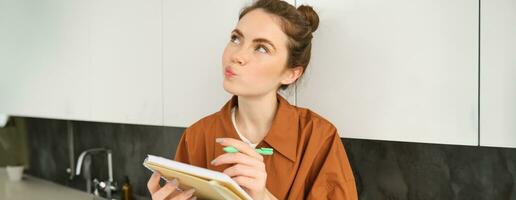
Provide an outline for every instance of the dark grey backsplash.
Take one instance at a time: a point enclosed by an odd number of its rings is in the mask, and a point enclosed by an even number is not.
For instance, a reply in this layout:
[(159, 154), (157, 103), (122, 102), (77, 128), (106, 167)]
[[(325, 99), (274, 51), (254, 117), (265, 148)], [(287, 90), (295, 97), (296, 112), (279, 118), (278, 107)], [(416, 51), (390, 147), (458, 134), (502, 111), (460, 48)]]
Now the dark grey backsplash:
[[(516, 149), (461, 146), (349, 139), (343, 139), (355, 176), (360, 199), (369, 200), (387, 199), (391, 200), (434, 199), (438, 200), (447, 199), (516, 200)], [(152, 173), (142, 166), (143, 160), (148, 153), (172, 158), (184, 128), (73, 121), (75, 160), (82, 151), (90, 148), (103, 147), (112, 149), (115, 180), (121, 185), (124, 175), (129, 177), (135, 194), (142, 199), (150, 198), (145, 184)], [(81, 175), (69, 181), (66, 169), (69, 165), (67, 138), (67, 121), (35, 118), (25, 118), (28, 131), (30, 167), (26, 173), (85, 191), (85, 181)], [(107, 176), (105, 157), (95, 156), (93, 160), (93, 176), (105, 180)]]
[(360, 199), (374, 200), (378, 199), (401, 200), (445, 200), (449, 199), (468, 200), (516, 200), (516, 149), (432, 144), (363, 140), (349, 139), (343, 139), (356, 179), (356, 183), (360, 193)]
[[(133, 193), (140, 199), (150, 199), (145, 185), (152, 172), (141, 165), (147, 154), (157, 155), (172, 158), (175, 153), (175, 149), (184, 129), (182, 128), (107, 123), (72, 121), (74, 146), (75, 164), (81, 152), (87, 149), (100, 147), (112, 149), (114, 178), (120, 186), (127, 175), (133, 188)], [(29, 168), (26, 173), (75, 188), (86, 191), (86, 183), (82, 175), (76, 176), (71, 180), (66, 170), (69, 166), (69, 161), (67, 137), (67, 121), (35, 118), (26, 118), (29, 148)], [(101, 180), (107, 180), (108, 175), (106, 159), (105, 155), (100, 154), (92, 157), (92, 176)]]

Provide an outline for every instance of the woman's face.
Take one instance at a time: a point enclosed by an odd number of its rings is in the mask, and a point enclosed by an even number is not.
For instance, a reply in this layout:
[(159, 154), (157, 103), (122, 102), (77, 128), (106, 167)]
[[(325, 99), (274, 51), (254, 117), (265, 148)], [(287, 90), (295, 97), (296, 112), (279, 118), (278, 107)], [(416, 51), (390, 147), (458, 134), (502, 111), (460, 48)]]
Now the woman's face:
[(288, 38), (281, 28), (278, 19), (274, 16), (265, 12), (261, 9), (256, 9), (249, 12), (240, 19), (235, 29), (231, 32), (230, 39), (224, 51), (222, 58), (222, 69), (224, 78), (223, 85), (225, 90), (232, 94), (240, 96), (260, 96), (272, 92), (276, 92), (277, 88), (282, 84), (291, 84), (297, 77), (293, 79), (289, 69), (286, 66), (288, 52), (287, 47)]

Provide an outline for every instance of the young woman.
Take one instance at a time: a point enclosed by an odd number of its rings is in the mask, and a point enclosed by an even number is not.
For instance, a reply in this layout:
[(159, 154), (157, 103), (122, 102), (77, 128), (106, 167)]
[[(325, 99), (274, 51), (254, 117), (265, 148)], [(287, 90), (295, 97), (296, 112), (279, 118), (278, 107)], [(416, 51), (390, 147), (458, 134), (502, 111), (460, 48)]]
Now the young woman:
[[(318, 16), (310, 6), (301, 6), (297, 9), (288, 3), (278, 0), (258, 0), (252, 5), (243, 9), (222, 56), (222, 71), (224, 75), (223, 85), (225, 90), (234, 95), (219, 111), (203, 118), (186, 129), (181, 139), (174, 160), (222, 172), (233, 178), (254, 199), (338, 199), (346, 200), (358, 199), (353, 174), (346, 153), (336, 129), (329, 121), (308, 109), (291, 105), (276, 92), (281, 89), (285, 89), (299, 79), (308, 65), (310, 57), (312, 33), (317, 29), (319, 21)], [(194, 199), (193, 190), (181, 192), (175, 189), (180, 184), (176, 179), (161, 187), (159, 183), (159, 174), (153, 174), (148, 183), (148, 187), (153, 199)], [(262, 147), (273, 148), (273, 155), (260, 155), (254, 149)], [(227, 153), (222, 150), (226, 146), (232, 146), (238, 149), (239, 153)]]

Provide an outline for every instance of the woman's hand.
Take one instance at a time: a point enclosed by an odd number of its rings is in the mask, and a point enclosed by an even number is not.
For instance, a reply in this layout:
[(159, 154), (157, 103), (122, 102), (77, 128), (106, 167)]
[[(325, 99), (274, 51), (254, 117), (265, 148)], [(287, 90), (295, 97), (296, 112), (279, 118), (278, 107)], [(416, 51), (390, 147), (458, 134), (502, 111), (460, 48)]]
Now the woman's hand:
[[(147, 184), (148, 189), (152, 196), (152, 200), (184, 200), (188, 199), (192, 196), (195, 191), (193, 188), (187, 191), (178, 191), (177, 189), (179, 185), (177, 179), (175, 179), (167, 183), (162, 187), (161, 188), (159, 183), (160, 179), (160, 174), (156, 172), (150, 177), (150, 178)], [(190, 199), (196, 199), (196, 197), (194, 197)]]
[(217, 142), (224, 146), (233, 146), (240, 152), (236, 153), (226, 153), (221, 155), (212, 161), (211, 164), (216, 166), (224, 164), (235, 164), (222, 172), (228, 175), (236, 182), (243, 187), (252, 198), (256, 200), (262, 200), (268, 197), (266, 187), (266, 181), (267, 175), (264, 162), (263, 161), (263, 156), (258, 153), (250, 146), (242, 141), (231, 138), (217, 138), (216, 142)]

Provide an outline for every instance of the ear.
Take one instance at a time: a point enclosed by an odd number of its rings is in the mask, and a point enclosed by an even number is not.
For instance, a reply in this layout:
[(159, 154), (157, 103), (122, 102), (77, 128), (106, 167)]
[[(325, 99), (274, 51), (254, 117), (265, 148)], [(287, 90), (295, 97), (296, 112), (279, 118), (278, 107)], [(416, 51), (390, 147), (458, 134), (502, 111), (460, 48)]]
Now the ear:
[(281, 84), (287, 85), (292, 83), (296, 81), (303, 73), (303, 67), (301, 66), (296, 66), (298, 67), (290, 68), (286, 69), (284, 77), (282, 81), (281, 80)]

